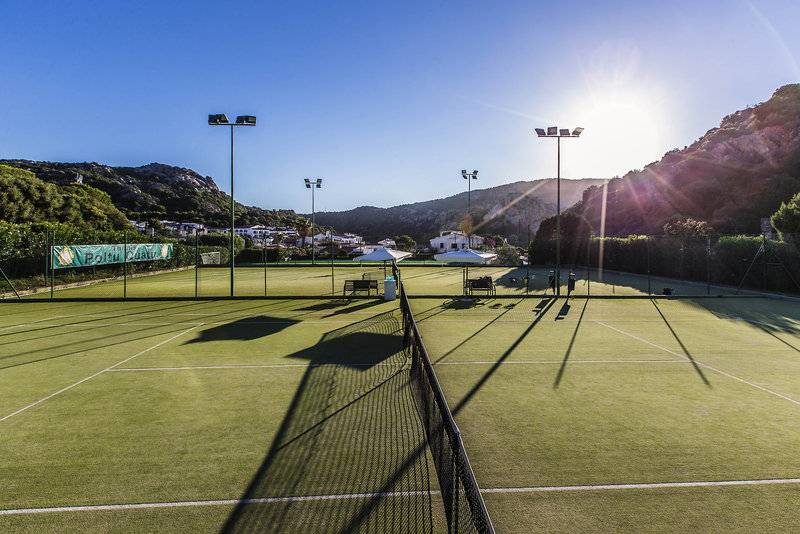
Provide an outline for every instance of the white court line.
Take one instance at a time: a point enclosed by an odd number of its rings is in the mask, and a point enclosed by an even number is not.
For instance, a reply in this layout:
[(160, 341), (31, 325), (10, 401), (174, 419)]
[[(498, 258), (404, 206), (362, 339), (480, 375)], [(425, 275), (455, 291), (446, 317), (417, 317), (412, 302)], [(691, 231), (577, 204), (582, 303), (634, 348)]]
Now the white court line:
[(709, 481), (679, 482), (649, 483), (615, 484), (587, 485), (559, 486), (541, 486), (481, 489), (481, 493), (526, 493), (603, 490), (638, 489), (678, 488), (689, 487), (713, 487), (736, 486), (771, 485), (792, 484), (800, 484), (800, 478), (786, 478), (782, 479), (764, 479)]
[(170, 342), (198, 327), (194, 326), (154, 345), (135, 354), (108, 367), (44, 397), (5, 416), (0, 419), (0, 423), (42, 403), (83, 383), (101, 374), (111, 370), (139, 356)]
[(357, 493), (334, 495), (324, 495), (233, 499), (190, 501), (159, 502), (127, 504), (99, 505), (71, 506), (35, 508), (10, 509), (0, 510), (0, 516), (7, 515), (39, 514), (43, 513), (89, 511), (99, 511), (141, 509), (205, 506), (217, 506), (247, 504), (269, 504), (293, 502), (325, 501), (381, 498), (415, 497), (440, 494), (438, 490), (428, 491), (376, 492), (372, 493)]
[[(694, 361), (698, 366), (703, 367), (722, 375), (783, 399), (800, 406), (800, 401), (734, 375), (707, 364), (701, 362), (695, 359)], [(610, 329), (664, 351), (674, 355), (682, 359), (687, 359), (686, 354), (680, 354), (635, 335), (598, 321), (598, 323)]]
[[(137, 372), (160, 371), (203, 370), (228, 369), (289, 368), (305, 367), (343, 366), (371, 367), (386, 366), (398, 367), (402, 365), (395, 363), (358, 363), (340, 362), (335, 363), (289, 364), (241, 364), (194, 366), (117, 368), (108, 370), (111, 372)], [(574, 360), (569, 363), (603, 364), (652, 363), (684, 364), (689, 362), (680, 360), (646, 359), (648, 360)], [(564, 360), (544, 360), (542, 361), (519, 361), (503, 362), (503, 364), (558, 365), (562, 364)], [(498, 363), (495, 361), (462, 361), (458, 362), (441, 362), (434, 365), (482, 365)]]
[[(33, 508), (24, 508), (0, 510), (0, 515), (20, 515), (65, 512), (97, 511), (212, 506), (227, 506), (243, 504), (271, 504), (297, 502), (346, 500), (358, 499), (413, 497), (440, 494), (436, 489), (429, 491), (420, 491), (357, 493), (334, 495), (324, 495), (210, 500), (160, 502), (125, 504), (69, 506)], [(699, 487), (749, 486), (766, 485), (800, 484), (800, 478), (785, 478), (783, 479), (760, 479), (682, 482), (583, 485), (516, 487), (480, 489), (481, 493), (488, 494), (554, 492), (583, 491)]]

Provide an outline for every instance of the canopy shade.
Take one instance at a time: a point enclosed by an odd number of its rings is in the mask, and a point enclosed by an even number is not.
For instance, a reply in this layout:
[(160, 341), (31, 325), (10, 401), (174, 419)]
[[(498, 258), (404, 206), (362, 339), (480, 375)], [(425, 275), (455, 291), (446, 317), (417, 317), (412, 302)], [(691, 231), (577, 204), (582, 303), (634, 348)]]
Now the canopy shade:
[(434, 255), (434, 259), (441, 262), (483, 264), (494, 259), (497, 255), (493, 253), (488, 253), (480, 252), (470, 249), (462, 249)]
[(400, 261), (412, 255), (411, 253), (384, 248), (381, 248), (367, 254), (359, 256), (354, 258), (354, 261)]

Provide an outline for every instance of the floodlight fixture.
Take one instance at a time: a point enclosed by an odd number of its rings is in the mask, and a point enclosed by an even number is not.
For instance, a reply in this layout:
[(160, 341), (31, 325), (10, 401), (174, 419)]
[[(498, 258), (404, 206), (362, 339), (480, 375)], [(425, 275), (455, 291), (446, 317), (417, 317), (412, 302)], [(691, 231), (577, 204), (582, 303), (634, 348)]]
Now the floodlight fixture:
[(584, 130), (584, 128), (582, 127), (577, 127), (573, 129), (572, 136), (574, 137), (579, 137)]
[(229, 121), (228, 117), (224, 114), (208, 114), (208, 125), (228, 125)]
[(563, 128), (559, 130), (559, 135), (562, 136), (567, 137), (571, 135), (569, 129), (568, 129)]
[(552, 126), (547, 128), (547, 135), (550, 136), (554, 136), (558, 135), (558, 129), (556, 126)]
[(541, 128), (535, 128), (535, 132), (538, 137), (544, 137), (547, 135), (545, 129)]
[(236, 116), (236, 125), (247, 126), (256, 126), (256, 117), (249, 115)]

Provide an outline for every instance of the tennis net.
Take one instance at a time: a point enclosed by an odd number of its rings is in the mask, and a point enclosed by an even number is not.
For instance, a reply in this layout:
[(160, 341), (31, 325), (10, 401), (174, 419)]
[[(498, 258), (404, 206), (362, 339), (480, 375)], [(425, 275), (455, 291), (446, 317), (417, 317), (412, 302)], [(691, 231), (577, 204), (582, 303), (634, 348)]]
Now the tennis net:
[(436, 470), (448, 525), (448, 533), (469, 533), (494, 534), (494, 529), (468, 458), (458, 427), (448, 406), (426, 349), (421, 338), (402, 284), (400, 284), (400, 304), (403, 321), (404, 347), (411, 360), (411, 382), (418, 411), (424, 426), (428, 443)]

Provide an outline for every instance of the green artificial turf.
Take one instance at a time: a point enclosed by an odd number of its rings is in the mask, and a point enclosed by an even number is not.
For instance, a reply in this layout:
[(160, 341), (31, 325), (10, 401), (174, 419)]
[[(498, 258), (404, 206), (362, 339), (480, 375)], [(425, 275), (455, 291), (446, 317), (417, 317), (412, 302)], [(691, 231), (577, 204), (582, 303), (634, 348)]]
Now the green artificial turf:
[(481, 300), (473, 305), (465, 302), (418, 299), (412, 302), (422, 334), (460, 429), (481, 487), (501, 490), (486, 496), (488, 509), (502, 532), (559, 531), (649, 531), (790, 530), (797, 525), (800, 486), (716, 487), (508, 493), (502, 489), (553, 486), (800, 478), (800, 427), (795, 423), (800, 412), (800, 309), (795, 302), (760, 299), (637, 301), (601, 300)]
[[(415, 532), (419, 529), (438, 531), (444, 525), (435, 475), (411, 392), (396, 302), (329, 300), (85, 303), (29, 303), (0, 305), (0, 420), (0, 510), (119, 504), (325, 496), (333, 499), (274, 503), (150, 509), (0, 515), (0, 531), (76, 530), (91, 531), (217, 531), (227, 521), (234, 531), (270, 530), (301, 533), (316, 523), (369, 532)], [(396, 498), (372, 494), (400, 492)], [(336, 498), (344, 494), (363, 497)]]

